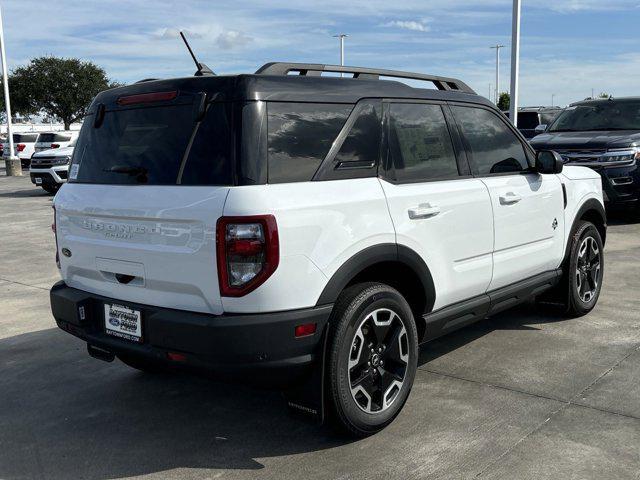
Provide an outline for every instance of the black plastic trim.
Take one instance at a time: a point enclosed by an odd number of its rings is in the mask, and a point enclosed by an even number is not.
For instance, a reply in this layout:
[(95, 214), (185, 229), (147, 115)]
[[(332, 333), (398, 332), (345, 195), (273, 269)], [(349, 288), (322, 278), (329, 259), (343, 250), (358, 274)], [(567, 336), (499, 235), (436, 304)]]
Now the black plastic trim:
[(427, 326), (425, 334), (421, 340), (422, 343), (432, 340), (489, 316), (510, 308), (542, 293), (554, 287), (559, 281), (562, 275), (562, 269), (556, 269), (526, 279), (505, 287), (500, 288), (427, 314), (423, 316)]
[[(59, 282), (51, 288), (50, 295), (52, 313), (60, 328), (107, 352), (124, 353), (146, 357), (159, 362), (167, 362), (166, 352), (180, 352), (187, 355), (186, 365), (207, 368), (225, 375), (240, 372), (276, 372), (284, 379), (297, 377), (307, 371), (322, 352), (322, 336), (328, 321), (333, 305), (329, 304), (317, 307), (287, 311), (249, 314), (232, 314), (216, 315), (157, 307), (114, 299), (90, 293), (67, 286), (64, 282)], [(134, 343), (107, 335), (104, 330), (104, 306), (105, 302), (126, 305), (141, 311), (143, 343)], [(294, 332), (297, 325), (313, 322), (317, 324), (316, 334), (296, 339)]]
[(593, 210), (597, 212), (602, 219), (605, 235), (602, 235), (602, 241), (604, 246), (606, 241), (607, 218), (606, 211), (602, 204), (595, 199), (591, 198), (584, 202), (584, 203), (576, 213), (568, 238), (567, 244), (565, 247), (565, 255), (563, 261), (564, 265), (569, 259), (571, 248), (571, 238), (577, 230), (578, 226), (578, 223), (586, 212)]
[(317, 305), (333, 304), (344, 289), (356, 276), (370, 266), (384, 262), (397, 261), (412, 269), (421, 280), (426, 299), (425, 312), (431, 311), (436, 297), (435, 287), (432, 276), (427, 266), (418, 254), (406, 246), (394, 244), (380, 244), (366, 248), (346, 261), (334, 274), (325, 287), (318, 300)]

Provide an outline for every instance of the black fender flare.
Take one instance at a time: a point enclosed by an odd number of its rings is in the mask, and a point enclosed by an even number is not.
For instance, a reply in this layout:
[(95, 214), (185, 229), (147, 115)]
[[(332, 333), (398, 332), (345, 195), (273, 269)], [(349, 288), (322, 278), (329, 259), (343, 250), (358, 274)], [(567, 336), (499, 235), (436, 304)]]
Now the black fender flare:
[(435, 301), (436, 293), (432, 275), (424, 260), (413, 250), (405, 246), (392, 243), (388, 243), (367, 247), (350, 258), (335, 272), (323, 290), (316, 305), (324, 305), (334, 303), (342, 291), (352, 279), (367, 268), (378, 263), (394, 261), (406, 265), (417, 275), (421, 282), (425, 295), (425, 313), (431, 312)]
[[(563, 260), (563, 265), (565, 265), (569, 258), (571, 247), (571, 238), (577, 230), (578, 223), (586, 212), (593, 209), (601, 218), (606, 233), (607, 225), (607, 218), (605, 209), (599, 201), (593, 198), (590, 198), (581, 205), (574, 218), (565, 248), (565, 254)], [(606, 237), (604, 234), (602, 237), (603, 244), (605, 243)]]

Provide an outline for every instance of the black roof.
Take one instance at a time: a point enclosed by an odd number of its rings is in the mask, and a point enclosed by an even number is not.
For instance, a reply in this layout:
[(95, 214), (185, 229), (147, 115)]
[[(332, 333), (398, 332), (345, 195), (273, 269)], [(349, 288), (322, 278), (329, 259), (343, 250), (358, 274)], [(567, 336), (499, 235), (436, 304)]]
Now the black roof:
[[(263, 73), (216, 76), (187, 77), (162, 80), (148, 80), (106, 91), (99, 94), (94, 102), (109, 104), (114, 102), (119, 97), (140, 93), (173, 90), (217, 93), (216, 101), (281, 101), (304, 102), (354, 103), (363, 98), (391, 98), (456, 101), (469, 102), (492, 106), (492, 103), (476, 94), (464, 82), (451, 78), (384, 70), (367, 69), (356, 67), (341, 67), (317, 65), (327, 71), (332, 71), (336, 68), (353, 73), (354, 69), (363, 73), (354, 73), (352, 77), (322, 76), (318, 74), (283, 74), (282, 70), (293, 65), (313, 66), (311, 64), (268, 64), (257, 71)], [(378, 74), (388, 78), (396, 74), (401, 78), (429, 81), (433, 82), (436, 88), (417, 88), (395, 80), (377, 79)]]
[(595, 105), (610, 102), (624, 103), (625, 102), (640, 102), (640, 97), (636, 96), (631, 96), (629, 97), (622, 97), (614, 98), (616, 97), (608, 98), (603, 98), (589, 99), (572, 103), (571, 106), (582, 105)]

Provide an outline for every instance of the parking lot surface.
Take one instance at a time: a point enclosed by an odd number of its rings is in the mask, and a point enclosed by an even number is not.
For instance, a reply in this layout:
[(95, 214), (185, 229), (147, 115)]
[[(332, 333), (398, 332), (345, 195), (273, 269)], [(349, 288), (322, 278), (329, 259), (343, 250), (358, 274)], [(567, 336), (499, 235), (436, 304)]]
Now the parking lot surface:
[(376, 479), (461, 478), (515, 479), (640, 479), (640, 222), (627, 217), (611, 218), (606, 248), (605, 282), (598, 306), (591, 314), (578, 319), (566, 320), (554, 309), (526, 305), (447, 336), (423, 347), (418, 374), (409, 401), (395, 422), (381, 433), (356, 442), (290, 416), (279, 394), (187, 375), (144, 375), (116, 361), (110, 364), (88, 357), (84, 343), (57, 329), (49, 308), (48, 289), (59, 277), (54, 261), (51, 196), (32, 186), (27, 176), (9, 178), (0, 169), (0, 312), (0, 479), (109, 479), (140, 476), (168, 479), (283, 479), (372, 478)]

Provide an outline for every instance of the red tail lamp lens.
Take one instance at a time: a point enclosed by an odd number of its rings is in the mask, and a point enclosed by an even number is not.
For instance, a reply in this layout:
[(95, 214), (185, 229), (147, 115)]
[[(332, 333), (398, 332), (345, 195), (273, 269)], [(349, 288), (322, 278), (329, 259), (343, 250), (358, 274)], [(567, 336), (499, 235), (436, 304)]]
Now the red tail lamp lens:
[(19, 143), (16, 147), (18, 152), (22, 152), (26, 147), (26, 144)]
[(247, 294), (259, 287), (273, 274), (279, 264), (279, 241), (276, 221), (274, 215), (260, 215), (241, 217), (222, 217), (218, 220), (216, 233), (218, 273), (221, 296), (232, 297), (239, 297)]

